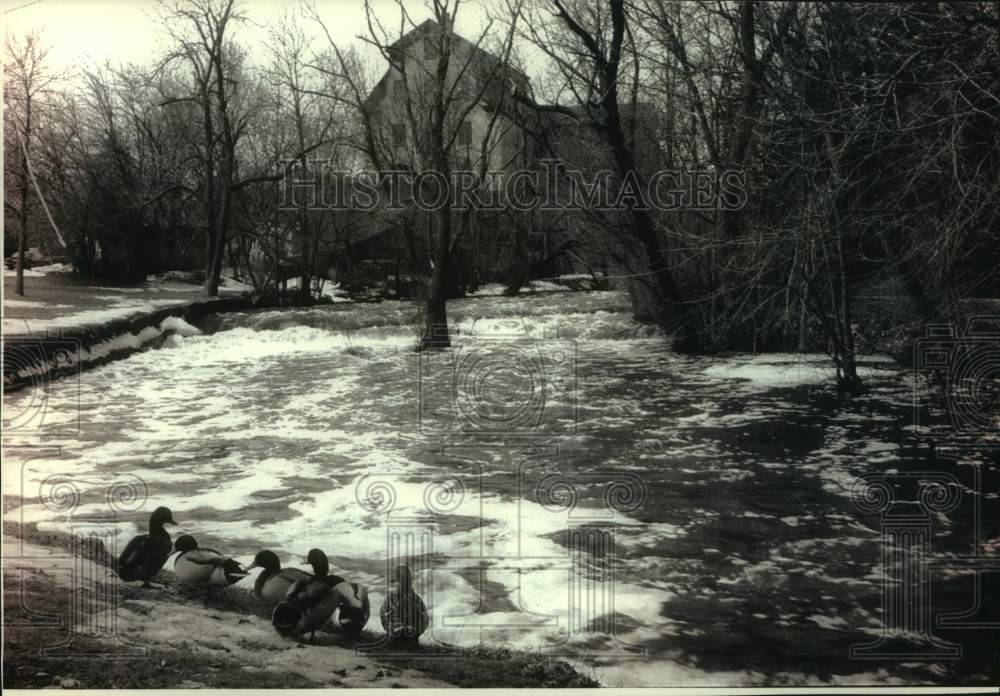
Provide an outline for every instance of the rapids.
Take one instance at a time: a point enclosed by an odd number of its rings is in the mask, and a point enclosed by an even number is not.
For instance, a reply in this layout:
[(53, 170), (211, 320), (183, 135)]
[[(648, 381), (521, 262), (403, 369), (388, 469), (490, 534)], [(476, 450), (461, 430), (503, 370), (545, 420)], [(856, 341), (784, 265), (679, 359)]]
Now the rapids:
[(5, 409), (39, 411), (36, 431), (11, 436), (5, 458), (4, 494), (24, 496), (24, 504), (5, 518), (67, 531), (81, 520), (109, 524), (123, 545), (157, 504), (171, 507), (182, 531), (247, 563), (262, 548), (274, 549), (286, 564), (301, 565), (310, 546), (322, 547), (330, 555), (332, 571), (369, 585), (374, 607), (382, 603), (388, 555), (407, 555), (434, 622), (424, 641), (466, 645), (482, 641), (562, 655), (610, 686), (937, 683), (944, 673), (937, 662), (877, 663), (850, 660), (848, 646), (877, 637), (882, 627), (879, 527), (853, 505), (850, 490), (858, 474), (897, 468), (912, 458), (912, 376), (882, 356), (867, 356), (861, 365), (870, 390), (850, 399), (837, 399), (824, 355), (695, 357), (676, 355), (661, 335), (633, 321), (622, 293), (563, 293), (511, 298), (471, 298), (449, 304), (455, 349), (442, 354), (414, 353), (419, 307), (398, 302), (217, 315), (204, 322), (201, 335), (173, 336), (160, 348), (133, 355), (37, 393), (10, 394)]

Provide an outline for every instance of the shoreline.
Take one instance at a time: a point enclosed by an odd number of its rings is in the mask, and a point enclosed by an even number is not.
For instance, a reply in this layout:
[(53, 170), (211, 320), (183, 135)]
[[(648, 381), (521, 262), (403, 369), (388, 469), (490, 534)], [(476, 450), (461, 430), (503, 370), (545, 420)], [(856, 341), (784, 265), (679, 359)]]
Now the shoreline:
[[(4, 521), (5, 570), (4, 686), (15, 688), (286, 688), (349, 687), (434, 688), (457, 687), (595, 687), (601, 684), (559, 659), (490, 646), (472, 648), (420, 646), (406, 655), (394, 655), (378, 648), (357, 649), (332, 632), (317, 634), (315, 643), (281, 638), (270, 625), (267, 609), (252, 593), (234, 586), (207, 593), (179, 585), (171, 571), (161, 570), (155, 582), (167, 584), (164, 589), (145, 589), (121, 582), (112, 573), (112, 560), (101, 545), (82, 545), (69, 533), (40, 531), (34, 523), (23, 525)], [(381, 635), (369, 630), (379, 623), (374, 611), (361, 642), (377, 643)], [(73, 592), (74, 578), (87, 577), (87, 587)], [(5, 512), (18, 507), (7, 498)]]

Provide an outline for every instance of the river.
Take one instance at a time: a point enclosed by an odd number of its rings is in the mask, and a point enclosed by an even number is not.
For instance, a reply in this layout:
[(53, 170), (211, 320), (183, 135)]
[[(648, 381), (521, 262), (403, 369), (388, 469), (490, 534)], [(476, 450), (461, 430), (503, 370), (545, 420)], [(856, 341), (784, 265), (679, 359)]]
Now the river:
[(121, 544), (141, 527), (153, 506), (168, 505), (183, 531), (248, 563), (261, 548), (272, 548), (289, 564), (300, 566), (309, 547), (325, 548), (334, 571), (369, 585), (376, 607), (384, 594), (387, 555), (407, 555), (435, 621), (424, 641), (466, 645), (482, 641), (562, 655), (610, 686), (936, 683), (955, 676), (945, 660), (877, 661), (850, 659), (850, 646), (873, 640), (883, 631), (882, 538), (876, 521), (851, 501), (852, 486), (861, 473), (897, 471), (923, 455), (911, 432), (913, 376), (882, 356), (863, 357), (861, 372), (869, 388), (861, 395), (839, 398), (822, 355), (697, 357), (676, 355), (658, 332), (631, 320), (625, 294), (563, 292), (513, 298), (476, 297), (449, 304), (455, 348), (439, 356), (413, 352), (420, 312), (413, 303), (343, 304), (310, 309), (229, 314), (210, 318), (202, 335), (171, 336), (163, 346), (95, 369), (51, 388), (47, 401), (26, 391), (5, 397), (7, 409), (45, 408), (40, 454), (10, 445), (5, 471), (4, 493), (24, 492), (25, 505), (6, 516), (57, 529), (113, 511)]

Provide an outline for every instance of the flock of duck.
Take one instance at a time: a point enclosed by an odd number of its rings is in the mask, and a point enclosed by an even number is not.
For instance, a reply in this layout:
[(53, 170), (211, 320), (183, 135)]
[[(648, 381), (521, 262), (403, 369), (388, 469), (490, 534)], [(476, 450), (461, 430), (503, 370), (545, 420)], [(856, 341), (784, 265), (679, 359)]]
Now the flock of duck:
[[(130, 540), (118, 558), (117, 574), (124, 581), (143, 581), (143, 586), (152, 587), (150, 581), (160, 570), (172, 554), (178, 553), (174, 563), (174, 571), (182, 585), (208, 589), (232, 585), (249, 576), (250, 569), (261, 568), (254, 585), (254, 593), (272, 609), (271, 623), (283, 637), (297, 637), (309, 633), (310, 638), (337, 613), (336, 621), (345, 635), (353, 640), (359, 637), (370, 616), (370, 605), (366, 586), (329, 574), (328, 558), (322, 550), (315, 548), (309, 551), (307, 561), (312, 567), (312, 574), (296, 568), (282, 568), (279, 557), (270, 550), (259, 551), (251, 565), (245, 568), (236, 560), (213, 549), (201, 548), (191, 535), (181, 535), (174, 543), (163, 525), (176, 524), (169, 508), (159, 507), (151, 515), (148, 533), (139, 535)], [(380, 612), (381, 623), (389, 640), (415, 642), (428, 626), (428, 613), (423, 601), (412, 588), (412, 576), (406, 564), (397, 566), (394, 578)]]

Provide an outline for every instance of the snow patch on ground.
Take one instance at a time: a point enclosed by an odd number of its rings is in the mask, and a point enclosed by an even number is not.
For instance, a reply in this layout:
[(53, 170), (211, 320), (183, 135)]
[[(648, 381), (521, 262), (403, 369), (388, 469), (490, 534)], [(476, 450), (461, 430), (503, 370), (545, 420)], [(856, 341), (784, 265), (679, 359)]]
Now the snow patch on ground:
[[(24, 269), (23, 275), (26, 277), (39, 277), (50, 274), (72, 273), (75, 269), (72, 263), (55, 263), (41, 266), (36, 266), (29, 269)], [(4, 270), (4, 277), (16, 277), (16, 270)]]
[(75, 269), (72, 263), (55, 263), (43, 266), (36, 266), (31, 270), (44, 274), (74, 273)]
[(479, 287), (477, 290), (468, 293), (469, 297), (492, 296), (498, 296), (502, 295), (505, 289), (505, 286), (499, 283), (489, 283)]
[(530, 289), (535, 292), (566, 292), (571, 291), (569, 287), (545, 280), (536, 280), (530, 282)]
[(36, 308), (57, 309), (69, 308), (73, 305), (59, 304), (51, 304), (39, 301), (23, 300), (17, 300), (5, 298), (3, 303), (4, 307), (19, 308)]
[[(827, 384), (834, 381), (836, 372), (831, 360), (826, 355), (810, 354), (778, 354), (776, 355), (760, 355), (749, 358), (743, 358), (710, 366), (703, 370), (703, 374), (714, 378), (747, 380), (757, 386), (770, 387), (787, 387), (811, 384)], [(858, 372), (860, 378), (890, 378), (898, 375), (897, 371), (877, 368), (859, 363)]]
[(321, 296), (330, 298), (332, 302), (338, 303), (341, 302), (351, 302), (351, 299), (344, 290), (342, 290), (339, 283), (327, 282), (323, 285), (321, 292)]

